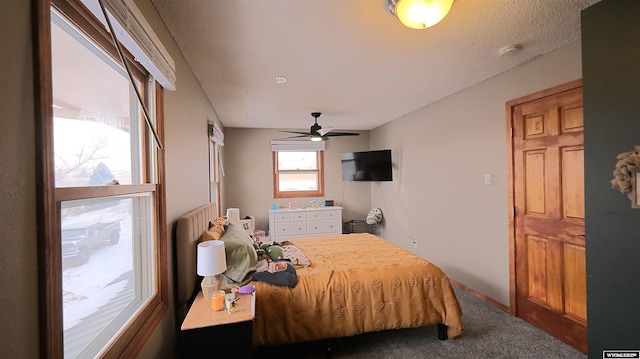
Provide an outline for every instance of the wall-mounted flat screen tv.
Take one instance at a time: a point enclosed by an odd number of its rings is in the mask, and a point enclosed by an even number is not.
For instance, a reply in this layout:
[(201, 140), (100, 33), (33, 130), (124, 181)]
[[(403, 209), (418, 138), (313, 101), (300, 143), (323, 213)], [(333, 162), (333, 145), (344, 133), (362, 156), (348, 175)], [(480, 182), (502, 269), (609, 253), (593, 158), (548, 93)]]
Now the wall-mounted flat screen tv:
[(391, 149), (387, 150), (383, 150), (359, 152), (350, 152), (341, 154), (341, 161), (342, 177), (343, 181), (393, 181), (392, 170), (392, 164)]

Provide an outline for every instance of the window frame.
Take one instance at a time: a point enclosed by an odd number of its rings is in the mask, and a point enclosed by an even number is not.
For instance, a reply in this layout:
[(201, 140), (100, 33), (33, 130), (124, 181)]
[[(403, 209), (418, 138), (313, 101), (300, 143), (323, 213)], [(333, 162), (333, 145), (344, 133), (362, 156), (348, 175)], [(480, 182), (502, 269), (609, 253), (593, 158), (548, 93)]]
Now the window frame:
[[(116, 340), (103, 353), (103, 357), (135, 357), (161, 321), (168, 308), (168, 271), (164, 150), (148, 151), (153, 146), (145, 145), (146, 154), (140, 157), (145, 161), (145, 177), (153, 180), (149, 183), (133, 185), (86, 187), (55, 188), (53, 133), (53, 112), (51, 34), (51, 8), (55, 9), (69, 19), (106, 53), (115, 59), (119, 58), (110, 35), (98, 20), (77, 0), (33, 0), (34, 58), (34, 91), (36, 146), (36, 202), (37, 218), (39, 317), (40, 357), (62, 358), (64, 353), (63, 342), (62, 267), (60, 232), (60, 202), (72, 199), (124, 195), (145, 192), (154, 192), (153, 213), (154, 217), (153, 224), (155, 232), (154, 245), (154, 266), (157, 290), (129, 322)], [(155, 95), (156, 130), (160, 139), (164, 138), (163, 88), (155, 82), (149, 92)], [(137, 77), (145, 79), (147, 71), (137, 63), (129, 52), (124, 51), (130, 68)], [(146, 144), (153, 142), (148, 129), (143, 136)], [(144, 86), (150, 86), (149, 81), (143, 80)], [(154, 159), (156, 167), (151, 168), (150, 164)]]
[[(220, 203), (221, 195), (222, 178), (224, 175), (224, 168), (223, 166), (221, 149), (224, 145), (224, 135), (220, 128), (214, 123), (208, 123), (208, 130), (209, 156), (209, 187), (210, 193), (209, 198), (211, 203)], [(217, 205), (215, 209), (217, 216), (220, 216), (220, 209)]]
[[(209, 163), (210, 171), (209, 175), (210, 189), (210, 202), (220, 203), (220, 197), (221, 193), (220, 189), (221, 183), (221, 159), (219, 146), (215, 142), (213, 138), (209, 137)], [(220, 217), (220, 211), (219, 206), (216, 206), (216, 215)]]
[(318, 191), (280, 191), (279, 186), (279, 173), (293, 173), (298, 172), (295, 170), (280, 170), (278, 167), (278, 152), (289, 152), (287, 151), (278, 151), (276, 150), (272, 151), (273, 175), (273, 180), (274, 198), (297, 198), (320, 197), (324, 196), (324, 150), (309, 150), (301, 149), (294, 152), (316, 152), (318, 168), (317, 170), (299, 170), (299, 172), (318, 172)]

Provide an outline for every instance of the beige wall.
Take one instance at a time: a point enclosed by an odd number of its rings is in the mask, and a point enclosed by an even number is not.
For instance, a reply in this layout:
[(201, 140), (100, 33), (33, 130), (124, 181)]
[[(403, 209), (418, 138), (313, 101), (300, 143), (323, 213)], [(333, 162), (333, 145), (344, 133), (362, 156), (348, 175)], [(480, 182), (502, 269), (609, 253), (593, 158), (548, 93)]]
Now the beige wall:
[(136, 0), (136, 4), (142, 12), (176, 63), (176, 91), (164, 91), (165, 129), (166, 188), (168, 235), (169, 273), (170, 307), (161, 324), (155, 331), (139, 355), (140, 358), (174, 358), (174, 350), (176, 343), (175, 321), (173, 310), (173, 283), (175, 270), (173, 266), (173, 249), (175, 220), (184, 214), (209, 201), (208, 130), (208, 123), (219, 122), (218, 118), (191, 71), (150, 0)]
[(0, 96), (2, 103), (0, 110), (0, 255), (0, 351), (4, 358), (36, 358), (38, 354), (37, 247), (36, 239), (35, 154), (34, 119), (30, 5), (30, 1), (1, 1), (0, 6), (0, 42), (2, 46), (0, 53)]
[[(371, 144), (375, 147), (387, 147), (392, 148), (394, 161), (397, 165), (393, 181), (372, 189), (372, 205), (382, 207), (386, 220), (381, 234), (387, 239), (409, 249), (439, 265), (450, 277), (504, 304), (509, 305), (509, 272), (507, 186), (506, 101), (573, 80), (581, 78), (581, 54), (579, 41), (569, 45), (414, 112), (371, 131)], [(485, 173), (493, 177), (493, 185), (483, 185)], [(413, 248), (412, 240), (417, 240), (418, 248)]]
[[(297, 201), (299, 205), (305, 204), (309, 205), (310, 198), (286, 199), (280, 199), (274, 200), (273, 191), (273, 175), (271, 141), (281, 139), (288, 136), (281, 132), (271, 129), (226, 128), (225, 133), (225, 160), (224, 164), (225, 174), (223, 180), (226, 185), (226, 205), (223, 211), (228, 207), (239, 208), (241, 216), (252, 215), (256, 220), (256, 228), (268, 230), (268, 211), (274, 203), (279, 207), (287, 207), (289, 201)], [(334, 199), (338, 205), (344, 207), (343, 214), (343, 219), (364, 219), (371, 208), (370, 203), (370, 183), (363, 183), (343, 182), (341, 177), (340, 156), (342, 152), (363, 151), (369, 149), (369, 131), (359, 131), (360, 136), (345, 138), (335, 138), (325, 142), (326, 148), (324, 156), (325, 174), (325, 196), (321, 198), (315, 198), (320, 204), (325, 199)]]

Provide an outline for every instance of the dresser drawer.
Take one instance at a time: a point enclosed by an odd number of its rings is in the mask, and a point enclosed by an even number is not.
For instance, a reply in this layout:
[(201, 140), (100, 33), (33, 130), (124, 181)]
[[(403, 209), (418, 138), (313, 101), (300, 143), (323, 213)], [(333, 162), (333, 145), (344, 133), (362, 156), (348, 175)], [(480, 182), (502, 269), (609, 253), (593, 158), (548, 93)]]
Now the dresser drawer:
[(299, 222), (300, 221), (307, 221), (307, 212), (292, 212), (291, 215), (291, 221)]
[(326, 210), (328, 211), (323, 211), (322, 215), (324, 220), (334, 219), (338, 220), (341, 218), (341, 214), (340, 210)]
[(307, 217), (309, 221), (314, 221), (323, 220), (323, 212), (321, 211), (310, 211), (312, 212), (308, 212), (308, 216)]
[(308, 225), (308, 234), (341, 234), (341, 228), (339, 220), (328, 220), (309, 222)]
[(276, 223), (281, 222), (290, 222), (291, 220), (291, 213), (275, 213), (274, 216), (274, 220)]
[(299, 223), (292, 222), (287, 223), (275, 223), (275, 234), (276, 238), (271, 237), (274, 239), (278, 239), (282, 236), (299, 236), (303, 237), (307, 232), (307, 224), (303, 222), (297, 222)]

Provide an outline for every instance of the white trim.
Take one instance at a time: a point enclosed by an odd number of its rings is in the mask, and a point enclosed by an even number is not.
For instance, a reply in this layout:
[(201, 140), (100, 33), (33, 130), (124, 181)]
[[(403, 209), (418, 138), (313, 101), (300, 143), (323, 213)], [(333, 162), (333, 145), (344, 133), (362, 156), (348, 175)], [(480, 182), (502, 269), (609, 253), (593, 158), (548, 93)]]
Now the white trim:
[[(166, 90), (175, 90), (176, 77), (175, 72), (175, 63), (140, 11), (132, 0), (101, 0), (108, 11), (118, 40), (135, 56), (135, 60), (145, 67)], [(81, 0), (88, 9), (108, 28), (98, 0)]]
[(271, 150), (274, 151), (325, 151), (325, 142), (323, 141), (313, 142), (315, 141), (282, 141), (273, 140), (271, 143)]
[(224, 146), (224, 134), (221, 129), (220, 129), (216, 123), (212, 123), (214, 124), (209, 124), (209, 137), (219, 146)]

